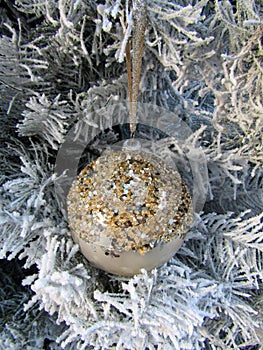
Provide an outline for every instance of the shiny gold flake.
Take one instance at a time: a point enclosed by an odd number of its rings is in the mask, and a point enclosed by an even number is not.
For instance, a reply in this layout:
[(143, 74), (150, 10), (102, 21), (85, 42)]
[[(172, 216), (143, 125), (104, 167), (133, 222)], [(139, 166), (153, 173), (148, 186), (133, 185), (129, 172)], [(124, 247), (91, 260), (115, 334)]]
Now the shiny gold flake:
[(168, 242), (175, 237), (183, 238), (192, 220), (191, 197), (178, 172), (169, 167), (159, 158), (148, 153), (140, 151), (122, 151), (103, 155), (83, 169), (72, 185), (67, 198), (69, 224), (71, 229), (78, 237), (103, 247), (105, 241), (110, 242), (110, 246), (105, 247), (105, 255), (110, 251), (116, 254), (133, 249), (142, 254), (151, 249), (160, 241)]

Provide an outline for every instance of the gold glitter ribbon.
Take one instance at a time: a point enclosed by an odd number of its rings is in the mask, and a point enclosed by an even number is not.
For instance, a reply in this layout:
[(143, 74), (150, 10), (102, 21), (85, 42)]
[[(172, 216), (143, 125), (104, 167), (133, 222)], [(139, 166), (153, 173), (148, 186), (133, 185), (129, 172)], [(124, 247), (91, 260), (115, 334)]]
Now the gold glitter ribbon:
[(130, 115), (130, 126), (131, 134), (133, 137), (136, 129), (137, 101), (138, 102), (139, 87), (141, 70), (142, 59), (144, 44), (144, 39), (146, 27), (147, 15), (147, 4), (146, 0), (133, 0), (133, 23), (132, 46), (132, 56), (131, 53), (131, 41), (128, 42), (126, 48), (126, 61), (128, 76), (128, 85), (130, 104), (129, 117)]

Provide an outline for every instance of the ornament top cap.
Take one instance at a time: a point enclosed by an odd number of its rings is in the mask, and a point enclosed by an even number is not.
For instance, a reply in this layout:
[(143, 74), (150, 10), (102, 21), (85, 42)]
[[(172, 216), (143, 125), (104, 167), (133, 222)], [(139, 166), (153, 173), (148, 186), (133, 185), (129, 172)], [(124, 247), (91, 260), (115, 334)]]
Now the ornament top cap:
[(132, 138), (131, 139), (127, 139), (123, 144), (122, 150), (123, 149), (125, 151), (138, 151), (142, 148), (141, 143), (138, 139)]

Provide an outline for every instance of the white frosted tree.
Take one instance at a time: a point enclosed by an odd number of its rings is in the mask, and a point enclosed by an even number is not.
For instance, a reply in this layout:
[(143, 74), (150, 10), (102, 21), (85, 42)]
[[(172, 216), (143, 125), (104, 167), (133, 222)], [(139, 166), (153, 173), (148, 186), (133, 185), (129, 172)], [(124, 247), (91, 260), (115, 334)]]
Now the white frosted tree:
[[(102, 118), (92, 119), (94, 111), (128, 98), (125, 50), (133, 25), (130, 1), (115, 0), (96, 1), (84, 0), (17, 0), (3, 2), (0, 12), (0, 170), (0, 221), (1, 225), (0, 256), (4, 265), (13, 266), (9, 273), (3, 268), (0, 273), (3, 284), (0, 294), (0, 349), (257, 349), (263, 344), (263, 213), (263, 137), (263, 6), (260, 0), (220, 0), (174, 1), (156, 0), (148, 2), (147, 24), (139, 100), (160, 106), (177, 114), (193, 130), (188, 145), (200, 143), (205, 156), (209, 179), (207, 199), (202, 211), (197, 214), (183, 246), (170, 262), (154, 271), (142, 273), (130, 279), (107, 274), (91, 266), (73, 242), (54, 189), (57, 181), (55, 170), (56, 156), (69, 131), (74, 127), (77, 138), (83, 122), (102, 132), (91, 147), (91, 151), (99, 153), (118, 136), (116, 131), (105, 132), (107, 121)], [(173, 158), (187, 150), (170, 138), (159, 143), (159, 152)], [(16, 278), (18, 266), (23, 266), (23, 281)]]

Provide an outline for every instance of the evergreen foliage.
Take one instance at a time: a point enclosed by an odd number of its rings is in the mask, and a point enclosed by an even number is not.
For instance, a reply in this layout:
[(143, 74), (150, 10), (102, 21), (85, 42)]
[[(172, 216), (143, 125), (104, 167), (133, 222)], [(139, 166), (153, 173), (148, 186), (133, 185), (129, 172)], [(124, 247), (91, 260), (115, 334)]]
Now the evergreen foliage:
[[(128, 0), (106, 0), (98, 2), (86, 0), (7, 0), (1, 2), (0, 13), (0, 186), (0, 259), (10, 267), (1, 269), (0, 312), (0, 349), (201, 349), (259, 349), (263, 342), (263, 213), (263, 175), (262, 171), (263, 149), (263, 6), (260, 0), (210, 0), (149, 1), (148, 18), (139, 101), (152, 103), (175, 112), (194, 131), (188, 141), (193, 144), (199, 141), (205, 154), (209, 176), (209, 193), (202, 213), (196, 213), (195, 221), (182, 248), (165, 266), (151, 272), (144, 271), (139, 275), (129, 279), (109, 275), (89, 265), (73, 242), (54, 191), (56, 176), (54, 171), (57, 152), (69, 130), (82, 121), (103, 132), (96, 148), (105, 147), (104, 120), (91, 119), (92, 112), (116, 101), (125, 101), (128, 95), (126, 68), (124, 64), (126, 43), (132, 31), (132, 12)], [(164, 154), (175, 157), (181, 146), (168, 139), (159, 144)], [(23, 275), (23, 282), (17, 279), (13, 270)], [(26, 269), (22, 274), (17, 260)]]

